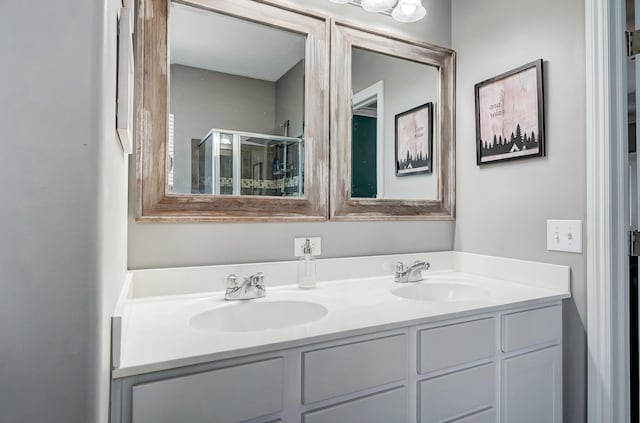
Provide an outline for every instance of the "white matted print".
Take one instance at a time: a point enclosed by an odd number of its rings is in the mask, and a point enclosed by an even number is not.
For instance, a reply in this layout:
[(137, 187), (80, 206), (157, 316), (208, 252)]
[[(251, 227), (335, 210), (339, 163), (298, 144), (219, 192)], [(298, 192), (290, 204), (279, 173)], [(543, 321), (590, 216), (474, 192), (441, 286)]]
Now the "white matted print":
[(126, 6), (120, 9), (118, 44), (118, 68), (116, 128), (123, 150), (125, 154), (131, 154), (133, 149), (133, 141), (132, 137), (133, 127), (134, 99), (134, 72), (133, 41), (134, 21), (133, 8)]
[(402, 176), (417, 174), (432, 173), (433, 129), (433, 103), (430, 102), (399, 114), (395, 116), (396, 166), (396, 176)]
[(538, 60), (476, 85), (476, 103), (477, 165), (506, 160), (545, 156), (544, 120), (544, 104), (542, 74), (542, 60)]

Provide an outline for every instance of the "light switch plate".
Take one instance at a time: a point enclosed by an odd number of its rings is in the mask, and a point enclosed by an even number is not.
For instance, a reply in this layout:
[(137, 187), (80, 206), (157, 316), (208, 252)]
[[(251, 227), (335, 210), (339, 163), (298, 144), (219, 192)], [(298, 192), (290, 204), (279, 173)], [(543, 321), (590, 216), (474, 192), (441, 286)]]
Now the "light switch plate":
[(294, 253), (295, 257), (299, 257), (303, 255), (304, 251), (304, 246), (306, 242), (306, 238), (310, 240), (311, 248), (312, 252), (310, 253), (314, 256), (321, 256), (321, 237), (303, 237), (301, 238), (294, 238)]
[(547, 220), (547, 249), (553, 251), (559, 251), (575, 253), (583, 253), (582, 238), (582, 220)]

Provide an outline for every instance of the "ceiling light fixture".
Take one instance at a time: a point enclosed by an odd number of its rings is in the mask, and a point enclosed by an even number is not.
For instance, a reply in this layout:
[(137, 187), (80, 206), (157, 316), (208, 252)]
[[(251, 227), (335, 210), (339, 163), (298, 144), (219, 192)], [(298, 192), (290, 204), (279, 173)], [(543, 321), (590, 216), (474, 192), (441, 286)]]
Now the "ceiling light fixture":
[(364, 10), (375, 13), (380, 13), (389, 15), (398, 22), (406, 23), (419, 21), (426, 16), (426, 10), (422, 4), (422, 0), (328, 0), (334, 3), (345, 4), (350, 4), (356, 6), (361, 6)]

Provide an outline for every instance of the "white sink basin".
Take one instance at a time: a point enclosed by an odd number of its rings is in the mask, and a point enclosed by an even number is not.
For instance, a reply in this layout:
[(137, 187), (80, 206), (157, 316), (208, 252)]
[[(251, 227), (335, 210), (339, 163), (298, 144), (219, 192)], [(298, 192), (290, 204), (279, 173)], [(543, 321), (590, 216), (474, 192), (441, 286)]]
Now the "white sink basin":
[(329, 312), (324, 306), (312, 302), (279, 300), (275, 301), (255, 300), (232, 303), (198, 314), (191, 318), (190, 323), (191, 327), (202, 330), (224, 332), (242, 332), (286, 328), (312, 322), (321, 319)]
[(397, 296), (408, 299), (421, 301), (444, 302), (469, 301), (481, 299), (488, 296), (488, 292), (481, 288), (470, 284), (458, 282), (448, 279), (444, 279), (440, 281), (430, 281), (411, 284), (394, 290), (392, 293)]

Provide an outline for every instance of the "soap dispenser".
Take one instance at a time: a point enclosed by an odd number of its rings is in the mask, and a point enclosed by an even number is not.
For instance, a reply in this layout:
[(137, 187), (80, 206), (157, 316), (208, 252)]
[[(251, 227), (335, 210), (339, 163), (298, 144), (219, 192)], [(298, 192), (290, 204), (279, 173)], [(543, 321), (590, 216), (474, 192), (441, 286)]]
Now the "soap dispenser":
[(307, 237), (303, 249), (303, 255), (299, 258), (298, 265), (298, 282), (299, 288), (308, 289), (315, 288), (316, 284), (316, 260), (312, 253), (310, 241)]

